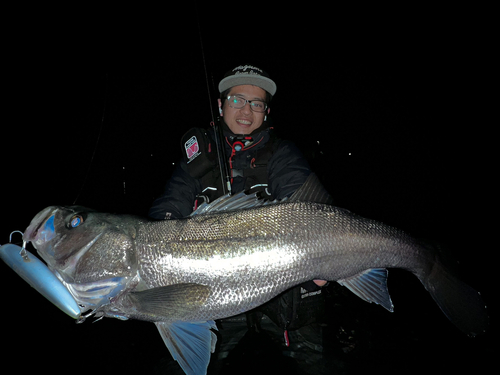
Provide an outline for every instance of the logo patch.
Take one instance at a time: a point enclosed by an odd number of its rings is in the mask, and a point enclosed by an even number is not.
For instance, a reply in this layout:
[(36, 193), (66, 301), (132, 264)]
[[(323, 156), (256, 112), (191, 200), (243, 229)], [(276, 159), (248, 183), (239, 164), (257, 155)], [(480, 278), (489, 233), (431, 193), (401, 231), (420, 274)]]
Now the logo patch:
[(197, 140), (196, 136), (192, 136), (188, 141), (186, 141), (184, 145), (186, 153), (188, 159), (187, 163), (189, 163), (194, 160), (194, 159), (200, 155), (199, 146), (198, 140)]

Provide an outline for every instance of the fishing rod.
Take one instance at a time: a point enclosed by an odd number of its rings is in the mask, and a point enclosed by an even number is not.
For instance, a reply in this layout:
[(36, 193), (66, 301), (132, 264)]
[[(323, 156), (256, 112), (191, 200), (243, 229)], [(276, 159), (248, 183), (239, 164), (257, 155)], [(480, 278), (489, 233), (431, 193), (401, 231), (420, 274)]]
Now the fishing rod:
[[(198, 29), (203, 63), (210, 110), (212, 120), (211, 125), (214, 129), (216, 149), (219, 162), (219, 170), (221, 175), (223, 195), (227, 193), (231, 193), (231, 179), (227, 162), (227, 158), (225, 153), (223, 129), (222, 129), (220, 117), (217, 115), (217, 122), (215, 119), (212, 99), (206, 61), (203, 41), (197, 5), (195, 1), (196, 16)], [(213, 78), (212, 80), (212, 87), (213, 85)]]

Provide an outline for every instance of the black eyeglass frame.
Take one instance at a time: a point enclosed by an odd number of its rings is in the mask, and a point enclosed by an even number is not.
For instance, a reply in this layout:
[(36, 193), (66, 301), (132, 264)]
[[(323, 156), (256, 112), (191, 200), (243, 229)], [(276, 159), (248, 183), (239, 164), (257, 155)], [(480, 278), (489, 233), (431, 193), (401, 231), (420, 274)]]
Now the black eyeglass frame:
[[(244, 108), (247, 103), (251, 104), (250, 105), (251, 110), (258, 113), (265, 113), (268, 107), (268, 105), (265, 101), (256, 99), (254, 100), (249, 100), (239, 96), (235, 95), (230, 95), (226, 98), (228, 101), (228, 105), (232, 108), (239, 109)], [(242, 106), (240, 107), (236, 107), (230, 104), (231, 103), (230, 98), (235, 98), (239, 100), (243, 100), (244, 102)], [(253, 102), (260, 102), (264, 104), (264, 109), (261, 111), (255, 109)]]

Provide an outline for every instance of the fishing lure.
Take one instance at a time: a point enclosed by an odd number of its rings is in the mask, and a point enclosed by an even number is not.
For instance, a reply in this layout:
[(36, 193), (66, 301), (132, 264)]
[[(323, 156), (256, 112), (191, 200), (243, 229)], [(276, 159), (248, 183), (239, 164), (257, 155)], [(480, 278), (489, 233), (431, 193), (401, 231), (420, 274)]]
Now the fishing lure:
[[(0, 246), (0, 258), (23, 279), (30, 285), (56, 306), (68, 315), (75, 319), (79, 319), (81, 314), (80, 308), (75, 300), (68, 290), (54, 274), (49, 269), (44, 263), (35, 256), (26, 250), (26, 242), (23, 242), (23, 247), (10, 243)], [(9, 241), (11, 242), (13, 233), (17, 232), (23, 234), (19, 230), (11, 233)]]

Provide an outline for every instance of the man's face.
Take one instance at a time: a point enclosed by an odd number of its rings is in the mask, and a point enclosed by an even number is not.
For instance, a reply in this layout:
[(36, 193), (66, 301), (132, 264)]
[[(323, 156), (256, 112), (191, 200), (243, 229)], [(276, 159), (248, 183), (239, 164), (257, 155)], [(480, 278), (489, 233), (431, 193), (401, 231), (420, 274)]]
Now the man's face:
[[(225, 100), (222, 110), (222, 115), (230, 130), (235, 134), (249, 134), (263, 124), (266, 113), (255, 112), (250, 108), (250, 104), (246, 103), (244, 107), (239, 109), (233, 108), (229, 105), (227, 100)], [(266, 91), (256, 86), (248, 85), (241, 85), (232, 87), (228, 95), (235, 95), (251, 101), (254, 100), (266, 101)]]

